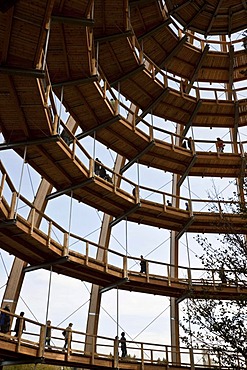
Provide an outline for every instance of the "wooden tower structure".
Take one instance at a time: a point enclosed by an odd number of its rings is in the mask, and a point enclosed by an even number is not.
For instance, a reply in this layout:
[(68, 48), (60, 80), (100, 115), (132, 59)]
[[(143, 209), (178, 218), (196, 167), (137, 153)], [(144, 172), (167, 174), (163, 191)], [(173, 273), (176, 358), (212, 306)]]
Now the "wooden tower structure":
[[(92, 283), (86, 333), (97, 336), (100, 315), (101, 289), (111, 286), (121, 289), (170, 297), (170, 326), (173, 363), (180, 363), (179, 320), (178, 301), (189, 288), (179, 283), (180, 239), (187, 233), (218, 233), (226, 200), (215, 199), (216, 211), (204, 210), (207, 202), (192, 198), (190, 185), (185, 193), (183, 186), (190, 179), (221, 179), (236, 179), (242, 197), (242, 186), (246, 171), (247, 78), (247, 37), (244, 33), (247, 19), (247, 2), (242, 0), (193, 0), (20, 0), (16, 1), (0, 1), (0, 121), (2, 138), (0, 153), (14, 153), (40, 175), (41, 182), (33, 201), (27, 200), (13, 182), (7, 168), (6, 154), (1, 164), (0, 203), (0, 232), (1, 248), (15, 256), (2, 301), (2, 308), (8, 301), (14, 314), (27, 268), (52, 266), (53, 271)], [(127, 253), (120, 269), (108, 262), (111, 234), (114, 226), (123, 222), (170, 230), (170, 266), (166, 283), (147, 270), (145, 277), (130, 273)], [(98, 243), (92, 243), (97, 250), (95, 260), (89, 258), (90, 242), (85, 244), (85, 254), (75, 252), (70, 244), (72, 233), (61, 228), (63, 239), (62, 245), (52, 239), (52, 229), (55, 224), (45, 213), (50, 202), (65, 195), (104, 213)], [(172, 180), (169, 192), (148, 185), (139, 175), (140, 167), (157, 171), (157, 177), (166, 172)], [(114, 152), (114, 165), (101, 164), (97, 156), (97, 146), (103, 146)], [(227, 214), (234, 233), (246, 233), (246, 223), (237, 214)], [(89, 335), (84, 344), (89, 353), (95, 345)], [(29, 209), (25, 217), (18, 211), (21, 201)], [(44, 235), (41, 225), (45, 218), (50, 227)], [(222, 291), (222, 296), (236, 295), (235, 290)], [(217, 135), (224, 141), (224, 150), (217, 142)], [(138, 175), (133, 178), (130, 171), (137, 168)], [(199, 296), (204, 287), (195, 287)], [(88, 150), (87, 137), (93, 145)], [(9, 199), (4, 193), (8, 189)]]

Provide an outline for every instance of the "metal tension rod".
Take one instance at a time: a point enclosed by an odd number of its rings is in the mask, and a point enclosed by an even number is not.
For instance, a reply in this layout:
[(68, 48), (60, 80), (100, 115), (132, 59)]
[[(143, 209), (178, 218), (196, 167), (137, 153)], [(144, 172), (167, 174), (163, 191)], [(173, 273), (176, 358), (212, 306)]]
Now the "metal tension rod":
[(24, 273), (37, 270), (40, 269), (44, 269), (48, 267), (50, 267), (54, 265), (62, 264), (68, 261), (69, 259), (68, 255), (63, 257), (59, 258), (55, 260), (47, 262), (42, 264), (29, 266), (23, 269), (23, 271)]
[(16, 142), (12, 143), (6, 143), (0, 144), (0, 151), (3, 150), (12, 149), (25, 146), (38, 145), (43, 143), (54, 142), (58, 141), (60, 135), (56, 134), (58, 135), (53, 135), (49, 137), (32, 140)]
[(56, 23), (71, 24), (85, 26), (93, 26), (94, 24), (94, 20), (92, 19), (86, 18), (82, 18), (68, 17), (64, 16), (52, 15), (51, 20), (52, 22)]
[(111, 227), (115, 225), (125, 218), (130, 214), (135, 212), (137, 209), (141, 207), (141, 203), (139, 203), (137, 204), (121, 216), (117, 218), (116, 218), (112, 221), (110, 222), (109, 226)]
[[(154, 33), (164, 28), (169, 25), (172, 21), (172, 20), (169, 16), (169, 18), (164, 21), (164, 22), (157, 26), (153, 28), (149, 31), (145, 33), (139, 37), (138, 36), (138, 41), (140, 41), (145, 38), (152, 35)], [(133, 1), (129, 3), (130, 7), (133, 3), (134, 6), (135, 1)], [(139, 1), (137, 0), (136, 3), (140, 2), (140, 0)], [(142, 0), (146, 2), (148, 1), (146, 0)]]
[(202, 101), (200, 98), (197, 102), (196, 106), (193, 112), (190, 117), (190, 118), (185, 127), (182, 133), (182, 136), (186, 136), (187, 133), (192, 124), (195, 117), (196, 116), (199, 109), (202, 103)]
[(175, 239), (178, 240), (184, 233), (185, 232), (186, 232), (190, 225), (194, 222), (195, 216), (192, 216), (181, 231), (176, 235)]
[(195, 153), (194, 155), (186, 170), (179, 180), (177, 184), (178, 187), (180, 187), (188, 174), (190, 170), (194, 165), (197, 159), (197, 155)]
[(129, 280), (126, 276), (126, 278), (123, 278), (117, 281), (113, 284), (112, 284), (100, 289), (99, 292), (101, 294), (110, 290), (118, 287), (119, 286), (129, 282)]
[(192, 297), (191, 296), (190, 292), (188, 292), (186, 293), (180, 297), (175, 300), (176, 301), (176, 305), (177, 304), (181, 303), (184, 299), (188, 298)]
[(125, 171), (137, 161), (141, 156), (147, 152), (155, 145), (155, 141), (153, 139), (142, 152), (141, 152), (136, 156), (120, 169), (120, 172), (121, 174)]
[(63, 195), (76, 189), (81, 188), (89, 184), (95, 180), (92, 178), (90, 178), (78, 184), (67, 188), (60, 191), (57, 191), (52, 193), (46, 197), (46, 200), (50, 200), (55, 198), (61, 195)]
[(45, 72), (44, 70), (36, 69), (25, 69), (8, 67), (4, 66), (0, 66), (0, 73), (11, 75), (17, 75), (31, 77), (44, 79), (45, 77)]
[(112, 82), (110, 85), (113, 86), (120, 82), (128, 79), (134, 75), (140, 72), (145, 69), (145, 65), (143, 64), (140, 65), (140, 66), (133, 70), (128, 73), (122, 77)]
[(97, 75), (93, 75), (93, 76), (87, 78), (83, 78), (74, 80), (70, 80), (64, 81), (57, 83), (52, 84), (52, 88), (54, 88), (70, 86), (84, 85), (98, 80), (98, 76)]
[(89, 130), (84, 132), (77, 135), (76, 134), (76, 139), (79, 140), (103, 128), (105, 128), (110, 125), (120, 120), (121, 118), (121, 116), (120, 115), (116, 115), (111, 119), (105, 122), (100, 125), (96, 126), (93, 128)]
[(130, 29), (129, 31), (121, 33), (111, 35), (102, 37), (95, 38), (95, 42), (103, 43), (106, 42), (110, 42), (115, 40), (119, 40), (121, 38), (125, 38), (129, 37), (133, 35), (133, 33)]

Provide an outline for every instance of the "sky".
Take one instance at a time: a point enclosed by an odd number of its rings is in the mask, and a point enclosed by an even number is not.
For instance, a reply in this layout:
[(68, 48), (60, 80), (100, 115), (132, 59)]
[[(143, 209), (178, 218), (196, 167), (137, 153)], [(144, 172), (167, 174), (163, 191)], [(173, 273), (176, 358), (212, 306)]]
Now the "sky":
[[(41, 270), (26, 273), (21, 292), (21, 296), (17, 306), (17, 313), (23, 311), (28, 318), (45, 324), (46, 314), (54, 326), (66, 327), (70, 321), (74, 323), (73, 329), (85, 332), (90, 295), (91, 284), (53, 273), (51, 279), (51, 289), (48, 312), (47, 311), (49, 281), (50, 275), (48, 271)], [(166, 344), (170, 343), (170, 298), (124, 291), (119, 290), (119, 331), (125, 331), (128, 340), (132, 340)], [(109, 247), (118, 252), (125, 254), (127, 248), (127, 253), (131, 256), (139, 258), (141, 254), (146, 258), (169, 263), (170, 259), (170, 231), (122, 221), (113, 227)], [(49, 216), (66, 229), (91, 241), (98, 242), (103, 213), (86, 205), (73, 200), (64, 195), (50, 201), (45, 212)], [(14, 185), (29, 201), (33, 200), (41, 179), (35, 171), (11, 150), (0, 151), (1, 159)], [(215, 191), (227, 200), (236, 188), (234, 179), (206, 178), (189, 178), (184, 181), (181, 190), (181, 196), (208, 200), (210, 192)], [(172, 193), (172, 174), (140, 165), (133, 165), (123, 175), (137, 183), (139, 178), (140, 183), (144, 186)], [(102, 303), (99, 324), (99, 335), (115, 338), (117, 331), (117, 290), (112, 290), (102, 295)], [(201, 267), (198, 256), (203, 252), (195, 240), (195, 235), (185, 233), (180, 240), (179, 265), (184, 266)], [(91, 138), (83, 138), (81, 143), (91, 155), (99, 158), (108, 168), (113, 168), (117, 154), (96, 141), (96, 145)], [(229, 129), (215, 129), (197, 128), (187, 134), (201, 140), (212, 140), (212, 144), (198, 145), (196, 150), (215, 151), (213, 142), (217, 136), (230, 140)], [(2, 299), (14, 257), (0, 249), (0, 299)], [(168, 131), (175, 132), (175, 124), (156, 117), (148, 116), (147, 120), (153, 119), (156, 126), (161, 127), (165, 126)], [(247, 140), (247, 129), (242, 127), (239, 131), (242, 142)], [(209, 235), (210, 240), (216, 245), (218, 235)], [(246, 88), (242, 93), (241, 98), (247, 97)], [(78, 245), (71, 245), (70, 249), (76, 249)], [(152, 191), (144, 195), (151, 197)], [(5, 142), (1, 135), (0, 143)], [(168, 140), (165, 134), (162, 140)], [(231, 151), (228, 145), (225, 151)], [(63, 112), (64, 122), (67, 117)], [(20, 204), (20, 211), (25, 213)], [(121, 97), (122, 101), (126, 103), (125, 98)]]

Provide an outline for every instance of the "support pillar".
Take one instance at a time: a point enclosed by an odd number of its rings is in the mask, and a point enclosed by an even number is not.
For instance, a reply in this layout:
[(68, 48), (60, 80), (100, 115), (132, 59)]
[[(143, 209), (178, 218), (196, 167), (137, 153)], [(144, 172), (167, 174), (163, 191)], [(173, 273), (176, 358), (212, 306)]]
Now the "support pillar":
[[(10, 307), (10, 311), (13, 313), (15, 312), (21, 289), (23, 283), (24, 277), (23, 269), (27, 266), (27, 263), (16, 257), (15, 257), (8, 280), (4, 295), (2, 300), (1, 307), (4, 307), (7, 303)], [(52, 186), (49, 182), (42, 178), (40, 185), (33, 203), (36, 208), (42, 212), (44, 212), (47, 204), (46, 196), (50, 194), (52, 190)], [(70, 116), (67, 122), (67, 126), (74, 134), (78, 126), (73, 118)], [(34, 226), (38, 228), (41, 222), (41, 217), (36, 211), (34, 219)], [(28, 217), (28, 221), (31, 222), (32, 213), (30, 213)]]
[[(91, 294), (88, 314), (86, 334), (87, 333), (85, 344), (85, 352), (90, 353), (96, 348), (93, 348), (92, 335), (97, 335), (98, 331), (99, 316), (100, 310), (101, 299), (101, 295), (99, 292), (100, 286), (93, 284), (91, 290)], [(102, 227), (99, 240), (99, 245), (104, 246), (104, 248), (108, 248), (109, 246), (110, 235), (111, 231), (110, 224), (113, 218), (105, 213), (103, 220)], [(125, 158), (119, 155), (118, 154), (114, 167), (114, 172), (119, 175), (120, 170), (123, 166), (125, 162)], [(101, 250), (99, 249), (97, 253), (97, 259), (103, 262), (103, 255)], [(128, 121), (135, 124), (135, 117), (130, 113), (128, 116)], [(130, 110), (137, 113), (138, 109), (134, 104), (131, 104)], [(115, 186), (119, 186), (121, 181), (120, 177), (117, 177)]]

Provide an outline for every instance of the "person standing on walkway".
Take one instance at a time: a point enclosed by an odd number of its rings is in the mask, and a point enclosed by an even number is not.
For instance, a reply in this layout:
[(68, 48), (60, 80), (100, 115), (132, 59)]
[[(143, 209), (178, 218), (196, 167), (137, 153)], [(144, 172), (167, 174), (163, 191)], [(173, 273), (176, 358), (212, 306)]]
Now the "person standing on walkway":
[(45, 345), (49, 346), (48, 347), (48, 349), (51, 349), (50, 343), (51, 339), (51, 322), (49, 319), (46, 324), (46, 336)]
[(126, 339), (125, 334), (123, 331), (121, 334), (120, 342), (119, 340), (121, 346), (121, 350), (122, 354), (121, 357), (126, 357), (127, 355)]
[(67, 349), (66, 348), (68, 344), (69, 338), (71, 343), (72, 339), (72, 329), (73, 323), (69, 323), (69, 326), (65, 329), (64, 333), (65, 341), (63, 349)]
[[(10, 316), (7, 314), (9, 313), (1, 312), (0, 317), (0, 332), (5, 333), (5, 334), (9, 333), (10, 329)], [(10, 312), (10, 309), (8, 305), (7, 304), (4, 308), (5, 311)]]
[(22, 335), (22, 332), (26, 330), (25, 321), (23, 318), (24, 314), (24, 312), (21, 312), (20, 315), (21, 316), (16, 318), (15, 328), (14, 326), (15, 335), (13, 335), (17, 337)]
[(140, 257), (141, 258), (140, 265), (141, 269), (140, 272), (142, 273), (146, 273), (146, 261), (143, 256), (142, 254)]

